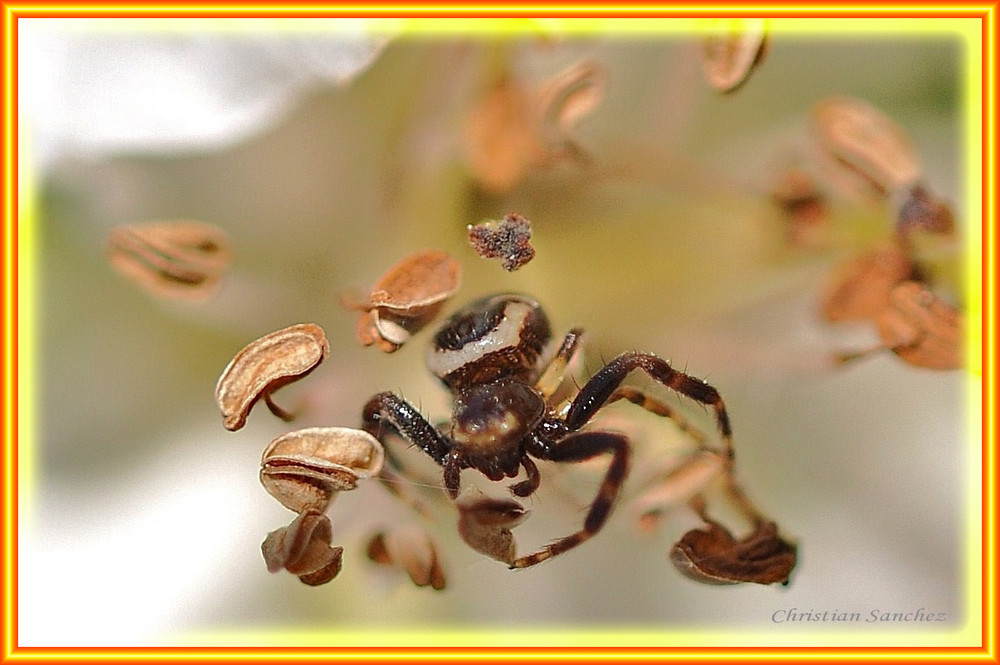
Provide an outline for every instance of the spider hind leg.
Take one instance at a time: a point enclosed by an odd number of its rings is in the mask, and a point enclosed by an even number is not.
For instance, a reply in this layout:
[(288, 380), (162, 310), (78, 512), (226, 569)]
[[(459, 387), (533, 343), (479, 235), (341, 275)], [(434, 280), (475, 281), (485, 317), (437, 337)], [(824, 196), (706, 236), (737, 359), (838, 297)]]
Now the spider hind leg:
[(706, 448), (707, 437), (703, 432), (692, 424), (682, 415), (663, 400), (659, 399), (643, 390), (632, 386), (619, 386), (611, 395), (605, 404), (607, 406), (619, 400), (626, 400), (658, 416), (670, 419), (677, 428), (697, 444), (699, 448)]
[(567, 551), (590, 539), (600, 531), (614, 506), (622, 485), (628, 473), (630, 450), (628, 439), (623, 434), (601, 431), (587, 431), (571, 433), (548, 449), (543, 459), (556, 462), (580, 462), (606, 452), (611, 453), (612, 459), (604, 478), (585, 518), (583, 527), (579, 531), (558, 540), (533, 553), (518, 558), (511, 564), (510, 568), (525, 568), (535, 565)]

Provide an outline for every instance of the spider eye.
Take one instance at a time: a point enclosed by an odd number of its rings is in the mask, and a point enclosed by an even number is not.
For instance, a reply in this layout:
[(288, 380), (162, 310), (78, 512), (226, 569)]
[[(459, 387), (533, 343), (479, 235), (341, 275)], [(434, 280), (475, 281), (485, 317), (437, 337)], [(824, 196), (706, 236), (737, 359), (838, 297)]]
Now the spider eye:
[(506, 294), (490, 296), (474, 302), (455, 313), (446, 321), (436, 335), (428, 359), (429, 369), (451, 388), (484, 383), (510, 376), (527, 376), (534, 372), (540, 354), (550, 337), (551, 331), (547, 317), (536, 302), (522, 296)]

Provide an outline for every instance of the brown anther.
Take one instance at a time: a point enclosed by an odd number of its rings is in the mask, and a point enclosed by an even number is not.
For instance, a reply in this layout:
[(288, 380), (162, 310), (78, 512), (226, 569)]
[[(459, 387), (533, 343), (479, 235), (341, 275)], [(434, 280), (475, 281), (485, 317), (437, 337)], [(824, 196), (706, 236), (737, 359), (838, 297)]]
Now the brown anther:
[(882, 342), (909, 365), (943, 370), (960, 368), (962, 362), (961, 345), (961, 321), (958, 311), (933, 294), (922, 284), (915, 282), (906, 282), (896, 287), (890, 295), (889, 305), (877, 319), (876, 323)]
[(801, 170), (792, 170), (784, 173), (775, 185), (771, 193), (771, 200), (783, 213), (785, 224), (785, 234), (788, 244), (797, 248), (815, 248), (824, 244), (829, 228), (829, 214), (825, 198), (812, 178)]
[(519, 182), (527, 172), (543, 160), (544, 152), (537, 134), (537, 120), (534, 116), (531, 93), (517, 85), (509, 79), (503, 78), (472, 108), (464, 127), (463, 144), (469, 168), (480, 184), (487, 189), (497, 192), (506, 191)]
[(369, 295), (369, 302), (372, 307), (386, 310), (403, 315), (440, 303), (455, 293), (460, 286), (461, 278), (460, 264), (444, 251), (429, 249), (409, 255), (389, 268), (383, 276), (374, 284)]
[(355, 489), (359, 480), (378, 475), (384, 461), (384, 449), (377, 439), (364, 431), (345, 427), (316, 427), (289, 432), (273, 440), (264, 451), (261, 463), (260, 480), (267, 491), (286, 507), (296, 512), (312, 509), (324, 511), (338, 492)]
[(813, 130), (826, 154), (835, 162), (861, 176), (881, 195), (887, 195), (901, 188), (913, 186), (922, 174), (919, 159), (907, 135), (890, 119), (877, 109), (863, 101), (845, 97), (831, 97), (813, 107), (811, 116)]
[(955, 230), (954, 218), (949, 207), (935, 197), (924, 187), (920, 185), (915, 185), (901, 190), (896, 216), (896, 230), (902, 237), (909, 237), (913, 232), (921, 231), (943, 235), (953, 234)]
[(500, 258), (502, 268), (508, 271), (514, 271), (530, 261), (535, 256), (535, 250), (530, 244), (532, 230), (530, 221), (515, 213), (509, 213), (500, 220), (489, 220), (467, 227), (468, 239), (472, 247), (481, 257), (489, 259)]
[(704, 39), (702, 57), (703, 70), (710, 84), (719, 92), (728, 93), (735, 91), (747, 81), (752, 71), (762, 62), (768, 47), (768, 37), (764, 19), (717, 19), (710, 32)]
[(447, 584), (434, 542), (424, 529), (416, 525), (409, 525), (384, 533), (377, 533), (370, 541), (367, 550), (369, 559), (382, 565), (395, 566), (407, 572), (414, 584), (420, 587), (429, 586), (436, 590), (443, 590)]
[(871, 320), (881, 314), (888, 305), (890, 292), (899, 284), (915, 275), (915, 267), (907, 253), (902, 247), (894, 244), (873, 250), (859, 257), (852, 258), (837, 267), (822, 299), (822, 314), (828, 321), (861, 320)]
[(299, 577), (302, 582), (311, 586), (323, 585), (333, 579), (341, 571), (343, 547), (331, 547), (332, 537), (332, 529), (329, 519), (319, 511), (307, 508), (287, 526), (270, 532), (261, 545), (261, 550), (269, 571), (273, 573), (283, 569)]
[(214, 225), (193, 221), (166, 221), (123, 225), (113, 228), (108, 240), (108, 255), (112, 266), (116, 271), (156, 296), (180, 300), (204, 300), (214, 295), (231, 260), (228, 235)]
[(603, 97), (604, 70), (597, 62), (587, 60), (575, 63), (535, 89), (527, 85), (521, 85), (507, 77), (499, 79), (471, 110), (464, 128), (463, 145), (470, 170), (484, 188), (496, 192), (508, 191), (534, 169), (553, 165), (568, 159), (585, 162), (586, 155), (571, 137), (572, 130), (581, 118), (590, 113)]
[(324, 331), (316, 324), (306, 323), (288, 327), (266, 335), (248, 345), (238, 352), (223, 371), (216, 385), (215, 398), (223, 416), (223, 423), (227, 430), (235, 431), (244, 426), (247, 416), (256, 402), (263, 397), (272, 412), (286, 421), (292, 416), (272, 403), (270, 395), (276, 390), (305, 376), (318, 366), (330, 351)]
[(771, 522), (762, 522), (756, 525), (755, 530), (744, 539), (736, 540), (729, 531), (720, 525), (710, 522), (705, 529), (697, 529), (687, 532), (670, 551), (671, 561), (680, 572), (691, 579), (708, 584), (734, 584), (742, 582), (751, 582), (761, 584), (786, 583), (796, 562), (796, 546), (783, 540), (778, 536), (776, 525)]
[(458, 531), (464, 542), (474, 550), (506, 564), (512, 564), (516, 557), (516, 543), (510, 529), (520, 524), (530, 514), (519, 503), (511, 499), (502, 499), (489, 497), (471, 485), (454, 502), (459, 512)]
[(585, 155), (572, 138), (572, 132), (578, 122), (592, 112), (603, 98), (606, 75), (603, 68), (598, 62), (591, 60), (582, 60), (561, 71), (542, 85), (537, 94), (537, 105), (540, 114), (539, 127), (540, 138), (550, 155), (550, 159), (566, 158), (584, 159)]
[(358, 341), (365, 346), (376, 345), (383, 351), (389, 353), (396, 350), (434, 318), (444, 304), (458, 289), (461, 283), (461, 269), (457, 261), (443, 251), (430, 249), (411, 254), (389, 268), (374, 285), (365, 301), (348, 305), (361, 311), (356, 331)]

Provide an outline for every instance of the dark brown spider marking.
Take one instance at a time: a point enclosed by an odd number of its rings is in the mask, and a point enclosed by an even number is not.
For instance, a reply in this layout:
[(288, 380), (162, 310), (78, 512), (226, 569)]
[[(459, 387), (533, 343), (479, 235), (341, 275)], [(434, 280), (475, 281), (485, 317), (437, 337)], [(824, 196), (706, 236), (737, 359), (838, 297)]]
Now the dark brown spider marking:
[(551, 336), (551, 328), (547, 317), (536, 302), (522, 296), (503, 295), (484, 298), (474, 302), (454, 314), (437, 333), (427, 359), (428, 367), (454, 392), (464, 386), (487, 384), (505, 377), (518, 378), (530, 384), (530, 377), (536, 372), (539, 359)]

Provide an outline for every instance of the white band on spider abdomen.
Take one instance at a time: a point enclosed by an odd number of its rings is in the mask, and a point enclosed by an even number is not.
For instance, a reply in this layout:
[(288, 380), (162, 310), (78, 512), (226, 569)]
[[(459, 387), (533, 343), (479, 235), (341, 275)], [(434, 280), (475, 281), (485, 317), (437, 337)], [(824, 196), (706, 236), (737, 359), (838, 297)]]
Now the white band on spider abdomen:
[(442, 378), (461, 368), (476, 362), (488, 355), (509, 348), (517, 347), (521, 343), (525, 321), (534, 309), (529, 303), (518, 301), (512, 301), (505, 305), (504, 312), (499, 324), (479, 339), (471, 340), (458, 349), (432, 348), (427, 359), (428, 368), (437, 376)]

